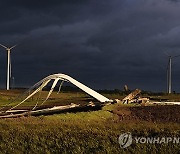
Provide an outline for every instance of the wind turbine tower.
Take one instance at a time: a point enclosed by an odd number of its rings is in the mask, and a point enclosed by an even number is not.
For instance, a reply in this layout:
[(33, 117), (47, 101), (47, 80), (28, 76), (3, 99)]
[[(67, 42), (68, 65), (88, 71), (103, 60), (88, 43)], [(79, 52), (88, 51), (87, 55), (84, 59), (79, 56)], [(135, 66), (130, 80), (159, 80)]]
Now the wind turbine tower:
[(1, 46), (6, 49), (7, 53), (7, 85), (6, 89), (9, 90), (10, 83), (11, 73), (11, 54), (10, 56), (11, 52), (11, 48), (12, 49), (17, 45), (15, 45), (11, 47), (7, 47), (1, 44), (0, 45)]
[(173, 56), (166, 54), (168, 57), (168, 61), (167, 74), (167, 93), (170, 93), (168, 94), (172, 93), (172, 59), (180, 56), (180, 55)]

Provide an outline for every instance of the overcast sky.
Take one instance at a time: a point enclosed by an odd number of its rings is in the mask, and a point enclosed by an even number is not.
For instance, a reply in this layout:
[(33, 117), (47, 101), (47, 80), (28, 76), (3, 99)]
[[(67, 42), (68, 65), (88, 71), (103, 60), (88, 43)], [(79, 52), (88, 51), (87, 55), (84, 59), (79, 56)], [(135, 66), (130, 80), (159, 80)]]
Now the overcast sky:
[[(177, 0), (67, 0), (4, 0), (0, 0), (0, 42), (8, 47), (18, 43), (18, 46), (12, 50), (12, 72), (15, 79), (16, 86), (30, 86), (44, 77), (50, 74), (57, 73), (64, 73), (69, 75), (95, 89), (122, 89), (126, 83), (130, 89), (138, 88), (146, 90), (159, 91), (166, 91), (166, 71), (168, 59), (164, 52), (173, 55), (180, 54), (180, 2)], [(5, 87), (6, 77), (7, 52), (2, 48), (0, 48), (0, 78), (1, 88)], [(180, 92), (180, 57), (173, 60), (173, 90)]]

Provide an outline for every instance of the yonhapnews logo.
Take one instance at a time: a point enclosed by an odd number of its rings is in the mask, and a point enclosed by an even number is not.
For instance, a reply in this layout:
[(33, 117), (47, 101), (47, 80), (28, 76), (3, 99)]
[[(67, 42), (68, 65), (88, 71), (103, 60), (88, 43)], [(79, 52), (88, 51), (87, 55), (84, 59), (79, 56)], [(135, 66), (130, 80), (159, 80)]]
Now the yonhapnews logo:
[(125, 148), (129, 147), (132, 143), (141, 144), (169, 144), (167, 143), (179, 144), (180, 142), (180, 137), (133, 137), (131, 133), (129, 132), (125, 133), (124, 133), (119, 136), (118, 141), (120, 145), (121, 148)]
[(125, 148), (131, 145), (132, 143), (132, 136), (130, 132), (126, 133), (124, 133), (120, 135), (118, 140), (121, 148)]

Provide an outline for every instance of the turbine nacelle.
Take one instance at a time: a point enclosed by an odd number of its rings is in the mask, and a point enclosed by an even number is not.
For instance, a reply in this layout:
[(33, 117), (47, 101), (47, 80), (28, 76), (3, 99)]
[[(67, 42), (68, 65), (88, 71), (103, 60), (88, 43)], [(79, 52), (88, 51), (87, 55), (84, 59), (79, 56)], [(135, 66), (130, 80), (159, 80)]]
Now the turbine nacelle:
[(15, 45), (11, 47), (7, 47), (1, 44), (0, 45), (0, 46), (4, 48), (8, 51), (9, 51), (15, 47), (18, 45)]

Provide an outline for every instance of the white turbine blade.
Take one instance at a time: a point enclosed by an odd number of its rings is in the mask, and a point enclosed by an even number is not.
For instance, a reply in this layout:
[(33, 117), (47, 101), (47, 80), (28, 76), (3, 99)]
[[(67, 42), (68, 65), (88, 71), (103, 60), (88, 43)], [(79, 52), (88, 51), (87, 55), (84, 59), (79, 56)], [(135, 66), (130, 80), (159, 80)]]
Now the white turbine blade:
[(9, 48), (10, 50), (17, 46), (18, 45), (15, 45)]
[(1, 44), (0, 45), (1, 46), (6, 49), (9, 48)]
[(37, 106), (39, 102), (39, 99), (41, 95), (42, 89), (48, 84), (50, 80), (43, 82), (41, 86), (40, 87), (39, 96), (37, 101), (35, 105), (32, 110), (34, 110)]
[(53, 83), (51, 89), (48, 94), (46, 98), (41, 105), (45, 104), (44, 103), (44, 101), (45, 103), (53, 91), (57, 83), (60, 79), (58, 78), (56, 78)]
[[(41, 86), (32, 93), (22, 101), (18, 104), (10, 109), (8, 111), (13, 109), (17, 107), (23, 103), (27, 100), (38, 92), (42, 90), (43, 88), (44, 87), (48, 84), (50, 80), (45, 81), (44, 84), (43, 82)], [(6, 110), (6, 112), (7, 112), (7, 111)]]
[[(40, 88), (37, 89), (31, 94), (27, 97), (25, 98), (27, 99), (25, 99), (21, 102), (15, 106), (10, 109), (11, 110), (17, 107), (23, 103), (35, 94), (40, 91)], [(8, 111), (9, 111), (9, 110), (8, 109)]]
[(78, 81), (67, 75), (63, 74), (55, 74), (51, 75), (45, 78), (46, 80), (46, 78), (50, 79), (54, 79), (59, 78), (61, 80), (63, 80), (68, 81), (76, 86), (85, 92), (99, 101), (103, 103), (107, 102), (111, 102), (113, 101), (109, 99), (95, 91), (88, 87)]
[(59, 93), (64, 82), (64, 80), (62, 80), (62, 82), (60, 84), (59, 89), (57, 95)]
[(15, 108), (21, 104), (23, 103), (34, 95), (38, 92), (42, 90), (42, 88), (46, 86), (51, 80), (54, 80), (53, 85), (52, 83), (51, 90), (49, 92), (48, 96), (47, 96), (45, 101), (43, 101), (43, 103), (41, 105), (47, 100), (53, 91), (59, 80), (61, 80), (69, 82), (76, 86), (88, 94), (96, 99), (102, 103), (108, 102), (112, 102), (113, 101), (109, 99), (95, 91), (88, 87), (78, 81), (67, 75), (63, 74), (52, 74), (54, 75), (50, 75), (45, 78), (41, 80), (33, 86), (30, 90), (31, 90), (36, 87), (38, 87), (35, 91), (29, 94), (30, 95), (25, 98), (25, 99), (15, 106), (8, 110), (6, 112), (11, 110)]
[(36, 108), (39, 102), (39, 99), (41, 95), (42, 89), (41, 91), (40, 89), (39, 94), (37, 101), (35, 105), (32, 109), (33, 110)]

